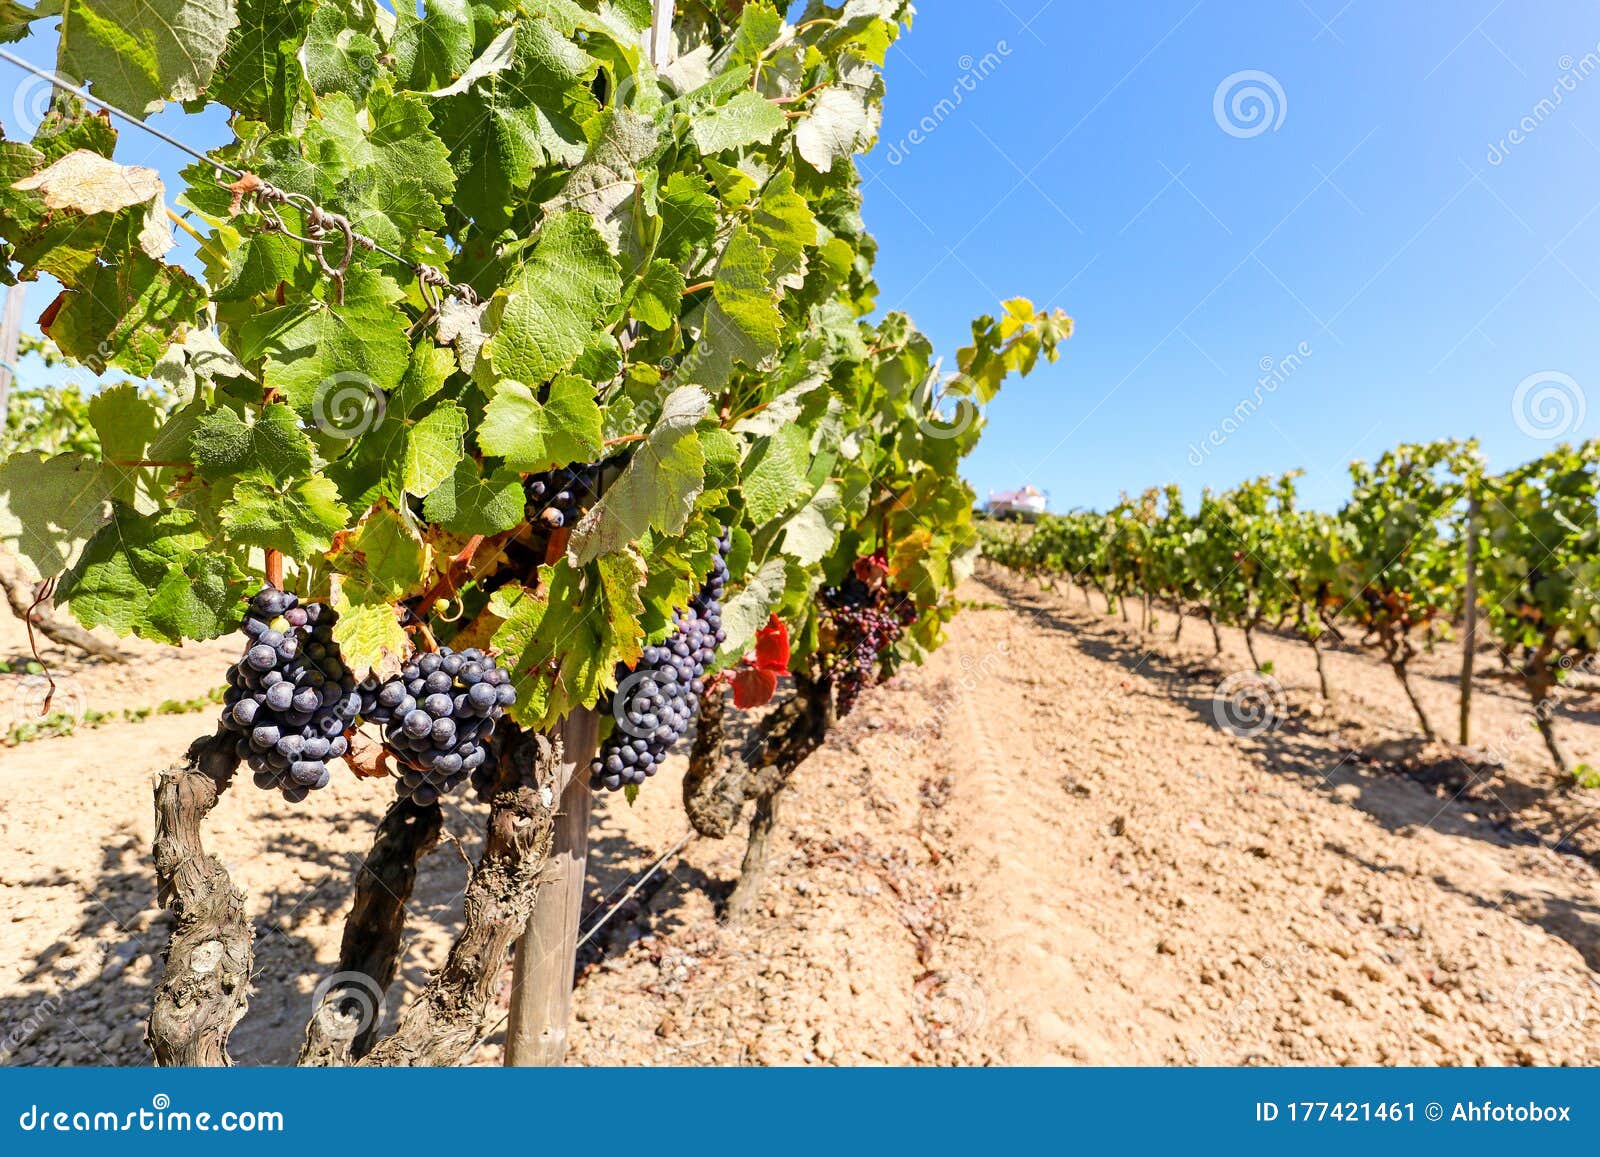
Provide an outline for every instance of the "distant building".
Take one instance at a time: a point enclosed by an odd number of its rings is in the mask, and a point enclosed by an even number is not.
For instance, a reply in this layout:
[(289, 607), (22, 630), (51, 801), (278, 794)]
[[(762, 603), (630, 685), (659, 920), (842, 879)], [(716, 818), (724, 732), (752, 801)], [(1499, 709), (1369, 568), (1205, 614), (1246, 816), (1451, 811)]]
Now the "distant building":
[(1030, 484), (1015, 491), (990, 492), (985, 512), (996, 518), (1009, 518), (1032, 522), (1047, 511), (1047, 498), (1046, 494)]

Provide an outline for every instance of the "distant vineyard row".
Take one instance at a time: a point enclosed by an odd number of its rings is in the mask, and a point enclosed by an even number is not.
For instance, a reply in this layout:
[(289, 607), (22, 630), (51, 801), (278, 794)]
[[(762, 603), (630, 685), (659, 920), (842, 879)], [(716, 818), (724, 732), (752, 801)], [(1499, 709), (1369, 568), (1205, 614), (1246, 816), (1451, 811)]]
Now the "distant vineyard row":
[[(1296, 507), (1296, 472), (1251, 480), (1222, 493), (1203, 491), (1197, 512), (1186, 509), (1178, 486), (1149, 490), (1106, 511), (1046, 516), (1030, 535), (992, 524), (985, 531), (985, 554), (1002, 565), (1038, 576), (1060, 576), (1103, 593), (1111, 605), (1142, 599), (1147, 623), (1152, 601), (1167, 602), (1184, 615), (1242, 629), (1256, 665), (1255, 633), (1264, 627), (1292, 628), (1315, 650), (1323, 697), (1332, 698), (1322, 651), (1327, 640), (1352, 635), (1380, 652), (1403, 686), (1426, 735), (1437, 730), (1412, 689), (1409, 667), (1421, 647), (1461, 626), (1491, 640), (1533, 704), (1532, 719), (1559, 770), (1588, 784), (1594, 771), (1570, 765), (1558, 740), (1552, 719), (1570, 675), (1593, 665), (1600, 642), (1600, 539), (1596, 509), (1600, 492), (1600, 444), (1565, 445), (1501, 475), (1488, 473), (1474, 441), (1399, 446), (1374, 463), (1352, 463), (1353, 493), (1344, 507), (1332, 515)], [(1471, 647), (1462, 680), (1463, 734), (1471, 690)]]

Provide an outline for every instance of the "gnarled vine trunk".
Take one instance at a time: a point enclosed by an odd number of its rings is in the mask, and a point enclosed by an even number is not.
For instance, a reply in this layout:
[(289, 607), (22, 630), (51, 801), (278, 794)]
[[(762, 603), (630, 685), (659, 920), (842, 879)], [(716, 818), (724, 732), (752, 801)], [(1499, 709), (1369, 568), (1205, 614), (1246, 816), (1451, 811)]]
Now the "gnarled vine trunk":
[(1253, 667), (1258, 672), (1262, 670), (1262, 665), (1257, 653), (1255, 645), (1254, 624), (1247, 624), (1243, 629), (1247, 652)]
[(1436, 733), (1423, 707), (1416, 694), (1410, 679), (1406, 659), (1391, 659), (1391, 666), (1405, 693), (1417, 717), (1423, 734), (1430, 739), (1435, 737)]
[(831, 681), (797, 674), (795, 694), (764, 721), (759, 740), (745, 760), (751, 776), (745, 794), (755, 802), (741, 875), (727, 903), (723, 919), (736, 924), (748, 915), (766, 879), (770, 843), (776, 828), (780, 799), (797, 767), (821, 745), (835, 722)]
[(740, 816), (746, 799), (747, 764), (736, 754), (730, 757), (724, 754), (726, 702), (721, 690), (712, 690), (702, 699), (697, 730), (682, 788), (687, 817), (697, 833), (708, 838), (723, 839), (729, 835)]
[(552, 846), (555, 821), (556, 780), (561, 760), (560, 744), (542, 735), (515, 734), (503, 749), (508, 764), (532, 766), (530, 776), (504, 775), (491, 807), (484, 850), (474, 869), (465, 897), (463, 926), (439, 972), (403, 1012), (394, 1034), (378, 1042), (359, 1064), (391, 1066), (449, 1066), (458, 1063), (478, 1039), (510, 948), (527, 925)]
[(303, 1066), (341, 1066), (369, 1052), (379, 1024), (376, 1013), (397, 973), (407, 904), (413, 892), (422, 858), (438, 844), (442, 829), (442, 810), (437, 802), (424, 807), (408, 799), (397, 800), (381, 820), (372, 846), (357, 876), (351, 910), (346, 920), (334, 985), (330, 985), (308, 1024), (298, 1063)]
[(1308, 638), (1309, 643), (1314, 653), (1316, 668), (1321, 696), (1327, 703), (1332, 703), (1334, 698), (1326, 668), (1326, 658), (1320, 635)]
[(220, 731), (194, 741), (181, 765), (159, 773), (156, 784), (154, 859), (160, 903), (171, 909), (174, 918), (161, 977), (156, 986), (146, 1037), (159, 1066), (224, 1066), (232, 1063), (227, 1050), (228, 1035), (246, 1012), (253, 953), (253, 932), (243, 891), (235, 886), (222, 862), (205, 851), (200, 826), (232, 782), (239, 763), (233, 734)]

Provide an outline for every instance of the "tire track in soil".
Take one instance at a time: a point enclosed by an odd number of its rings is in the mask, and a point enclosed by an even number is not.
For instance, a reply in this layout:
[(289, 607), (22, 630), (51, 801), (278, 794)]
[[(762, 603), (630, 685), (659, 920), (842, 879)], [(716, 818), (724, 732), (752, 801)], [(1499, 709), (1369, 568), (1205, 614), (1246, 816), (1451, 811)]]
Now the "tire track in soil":
[(967, 964), (1008, 1000), (986, 1027), (984, 1046), (1009, 1062), (1061, 1059), (1099, 1063), (1593, 1063), (1592, 1027), (1600, 1021), (1592, 961), (1600, 923), (1589, 866), (1536, 847), (1509, 846), (1473, 826), (1417, 783), (1345, 762), (1338, 740), (1290, 726), (1254, 745), (1236, 739), (1207, 720), (1209, 690), (1157, 653), (1144, 654), (1080, 608), (993, 575), (973, 584), (1007, 609), (962, 615), (930, 675), (987, 638), (1006, 658), (960, 705), (966, 750), (1006, 750), (998, 785), (993, 759), (976, 755), (958, 788), (972, 849), (989, 873), (973, 885), (989, 897), (964, 909), (993, 955)]

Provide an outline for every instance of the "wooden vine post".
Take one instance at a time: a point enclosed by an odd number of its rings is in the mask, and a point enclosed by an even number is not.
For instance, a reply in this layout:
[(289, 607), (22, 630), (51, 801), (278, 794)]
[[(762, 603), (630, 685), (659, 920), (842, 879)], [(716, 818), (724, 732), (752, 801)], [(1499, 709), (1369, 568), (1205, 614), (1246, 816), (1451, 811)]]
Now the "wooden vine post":
[(579, 925), (586, 880), (588, 836), (592, 796), (588, 770), (598, 746), (599, 714), (585, 708), (570, 714), (560, 727), (562, 753), (556, 791), (557, 803), (553, 845), (536, 903), (515, 952), (505, 1054), (506, 1066), (545, 1067), (561, 1065), (567, 1048)]
[[(519, 1067), (546, 1067), (562, 1065), (568, 1044), (578, 933), (587, 873), (588, 835), (592, 803), (588, 768), (598, 748), (600, 715), (590, 708), (573, 712), (561, 725), (562, 752), (554, 840), (546, 878), (524, 934), (516, 947), (504, 1063)], [(673, 0), (654, 0), (651, 27), (645, 32), (647, 55), (657, 70), (670, 62)]]

